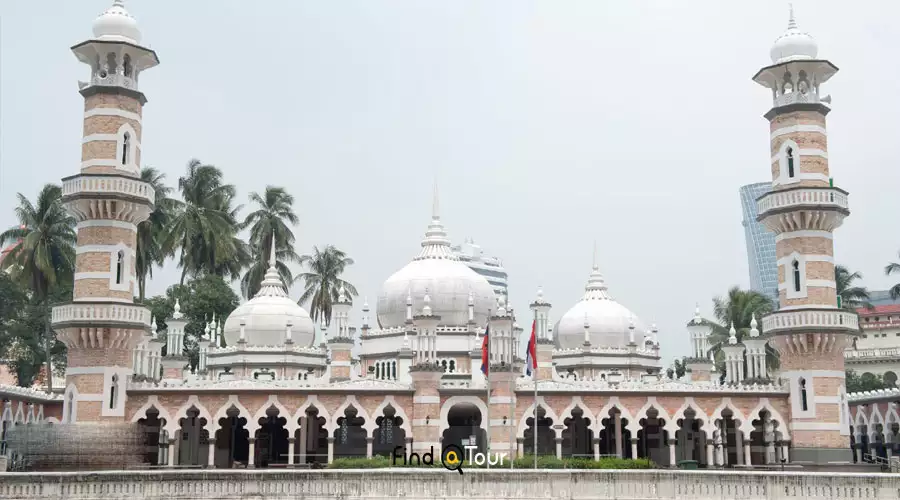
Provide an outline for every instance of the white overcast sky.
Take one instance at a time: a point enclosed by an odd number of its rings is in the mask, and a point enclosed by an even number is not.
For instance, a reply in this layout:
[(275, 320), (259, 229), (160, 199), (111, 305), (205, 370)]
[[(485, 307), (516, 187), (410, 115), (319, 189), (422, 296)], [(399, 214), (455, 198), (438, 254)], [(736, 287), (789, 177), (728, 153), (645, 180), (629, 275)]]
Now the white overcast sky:
[[(357, 260), (346, 276), (374, 306), (382, 281), (414, 257), (429, 219), (433, 180), (439, 179), (443, 220), (454, 242), (471, 236), (509, 269), (511, 303), (522, 312), (543, 284), (554, 321), (579, 299), (590, 270), (593, 241), (612, 294), (647, 323), (658, 322), (665, 361), (689, 351), (684, 326), (698, 303), (710, 315), (712, 297), (749, 281), (738, 190), (741, 184), (770, 180), (768, 124), (762, 116), (771, 106), (770, 94), (749, 78), (769, 62), (769, 47), (787, 25), (786, 1), (321, 1), (129, 0), (125, 5), (140, 23), (145, 44), (157, 51), (162, 65), (141, 75), (141, 88), (149, 100), (144, 110), (143, 163), (163, 170), (174, 185), (191, 157), (219, 166), (243, 200), (268, 184), (284, 186), (296, 197), (298, 252), (333, 243)], [(798, 23), (819, 41), (819, 54), (842, 69), (824, 88), (834, 99), (829, 121), (829, 159), (836, 185), (850, 191), (852, 215), (836, 235), (836, 260), (864, 274), (866, 285), (879, 290), (894, 282), (881, 271), (900, 247), (894, 220), (900, 211), (899, 170), (900, 66), (896, 62), (899, 2), (794, 1)], [(14, 225), (15, 192), (34, 198), (42, 185), (78, 172), (83, 110), (76, 83), (90, 74), (68, 49), (91, 35), (92, 21), (112, 0), (9, 0), (0, 9), (0, 229)], [(179, 271), (171, 265), (155, 272), (148, 294), (158, 294), (178, 279)]]

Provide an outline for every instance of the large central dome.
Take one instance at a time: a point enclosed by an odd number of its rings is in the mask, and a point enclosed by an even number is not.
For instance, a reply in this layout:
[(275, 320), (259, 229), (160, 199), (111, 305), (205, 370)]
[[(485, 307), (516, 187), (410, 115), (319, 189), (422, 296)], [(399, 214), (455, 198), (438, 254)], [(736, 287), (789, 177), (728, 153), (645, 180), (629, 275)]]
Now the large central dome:
[(635, 342), (640, 345), (646, 332), (645, 325), (628, 309), (616, 301), (609, 295), (607, 286), (596, 264), (586, 285), (584, 297), (562, 316), (555, 329), (557, 347), (564, 349), (580, 348), (584, 342), (584, 326), (587, 322), (591, 345), (595, 347), (609, 347), (620, 348), (628, 346), (630, 339), (630, 326), (634, 325)]
[(438, 212), (438, 198), (435, 190), (432, 220), (421, 244), (422, 248), (419, 254), (414, 260), (387, 279), (378, 298), (377, 309), (378, 322), (381, 328), (400, 327), (406, 323), (408, 297), (412, 302), (414, 315), (421, 310), (426, 292), (430, 297), (433, 314), (441, 316), (440, 325), (463, 326), (468, 322), (468, 306), (470, 295), (474, 303), (474, 320), (478, 326), (486, 324), (489, 311), (496, 308), (496, 299), (493, 289), (487, 280), (462, 263), (450, 249), (450, 242), (440, 220)]

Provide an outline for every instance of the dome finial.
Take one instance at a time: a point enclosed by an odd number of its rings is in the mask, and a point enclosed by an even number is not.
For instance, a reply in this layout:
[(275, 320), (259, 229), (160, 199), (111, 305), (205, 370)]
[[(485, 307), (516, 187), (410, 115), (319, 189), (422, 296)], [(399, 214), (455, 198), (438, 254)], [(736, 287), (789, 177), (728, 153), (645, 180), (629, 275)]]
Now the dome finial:
[(177, 299), (176, 297), (176, 302), (174, 308), (173, 319), (179, 320), (184, 316), (181, 312), (181, 308), (178, 297)]
[(439, 196), (437, 179), (435, 178), (433, 186), (433, 195), (432, 218), (434, 220), (440, 220), (439, 207)]
[(728, 343), (731, 345), (733, 345), (737, 344), (736, 331), (736, 330), (732, 321), (730, 324)]
[(789, 20), (788, 29), (797, 28), (797, 24), (795, 18), (794, 12), (793, 3), (789, 3)]
[(435, 179), (433, 195), (432, 218), (425, 233), (425, 237), (421, 243), (422, 249), (419, 254), (414, 260), (436, 259), (445, 260), (459, 260), (458, 256), (451, 250), (451, 243), (444, 228), (440, 219), (439, 210), (439, 198), (437, 182)]
[(597, 270), (599, 269), (597, 259), (597, 244), (595, 239), (593, 243), (592, 260), (592, 268), (593, 270)]
[(270, 248), (269, 264), (270, 268), (276, 268), (276, 240), (275, 233), (273, 230)]

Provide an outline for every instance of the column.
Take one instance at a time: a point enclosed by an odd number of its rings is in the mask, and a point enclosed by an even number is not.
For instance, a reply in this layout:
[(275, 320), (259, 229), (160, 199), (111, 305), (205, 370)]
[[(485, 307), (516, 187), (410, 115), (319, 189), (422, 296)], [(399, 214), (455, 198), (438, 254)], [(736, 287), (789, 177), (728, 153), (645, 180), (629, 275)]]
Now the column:
[(632, 437), (631, 441), (632, 459), (634, 459), (638, 458), (638, 439)]
[(714, 444), (712, 440), (708, 438), (707, 443), (707, 467), (710, 468), (715, 465), (714, 454)]
[(328, 453), (327, 459), (327, 463), (330, 463), (329, 464), (333, 462), (334, 452), (334, 437), (332, 436), (328, 436), (327, 438), (328, 448), (327, 455)]
[(288, 440), (289, 444), (288, 453), (288, 465), (292, 467), (295, 463), (295, 445), (296, 439), (293, 437), (289, 437)]
[(370, 459), (373, 455), (373, 444), (374, 438), (371, 436), (367, 436), (366, 439), (366, 457)]
[(783, 442), (782, 445), (782, 457), (785, 461), (785, 463), (790, 463), (789, 447), (787, 443), (788, 442)]
[(207, 468), (215, 468), (215, 457), (216, 443), (216, 439), (212, 438), (208, 438), (208, 451)]
[(623, 458), (623, 448), (621, 422), (621, 416), (619, 412), (615, 410), (614, 417), (615, 447), (616, 454), (618, 458)]
[(672, 439), (668, 442), (669, 448), (669, 455), (670, 467), (676, 467), (677, 463), (676, 462), (676, 440)]
[(524, 457), (524, 439), (522, 438), (517, 438), (517, 446), (518, 452), (517, 456), (520, 457)]
[(859, 443), (855, 443), (853, 447), (853, 451), (856, 459), (856, 463), (861, 463), (862, 461), (862, 454), (860, 450), (860, 445)]
[(249, 440), (249, 448), (247, 468), (251, 468), (255, 467), (255, 443), (256, 439), (252, 437)]
[(168, 443), (168, 447), (167, 454), (168, 452), (167, 461), (167, 467), (175, 467), (175, 449), (176, 443), (175, 439), (169, 439)]
[(300, 417), (300, 437), (299, 442), (300, 446), (299, 453), (299, 464), (306, 464), (307, 440), (307, 435), (308, 417), (304, 415), (305, 416)]
[(600, 441), (598, 438), (594, 438), (593, 441), (593, 447), (594, 459), (595, 461), (599, 461), (600, 457), (600, 451), (599, 447)]
[(764, 423), (764, 439), (766, 450), (766, 463), (770, 464), (775, 463), (775, 459), (774, 426), (770, 419), (767, 417)]
[(749, 468), (752, 464), (751, 453), (751, 447), (752, 449), (751, 443), (747, 442), (745, 446), (743, 446), (744, 450), (744, 465), (748, 466)]
[[(746, 464), (744, 462), (743, 443), (743, 433), (739, 430), (736, 429), (735, 435), (736, 453), (736, 457), (737, 465), (741, 466)], [(749, 445), (745, 448), (749, 449), (751, 447)]]
[(562, 459), (562, 438), (558, 437), (555, 440), (556, 456), (558, 459)]

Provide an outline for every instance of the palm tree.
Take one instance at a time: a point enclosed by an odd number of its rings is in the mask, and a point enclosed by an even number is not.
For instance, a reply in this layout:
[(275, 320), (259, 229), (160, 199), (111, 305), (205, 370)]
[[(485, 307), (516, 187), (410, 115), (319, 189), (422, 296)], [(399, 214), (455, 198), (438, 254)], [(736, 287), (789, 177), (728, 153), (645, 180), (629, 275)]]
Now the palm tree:
[(308, 266), (309, 272), (301, 273), (298, 278), (304, 281), (305, 289), (298, 302), (303, 304), (309, 301), (311, 317), (315, 323), (323, 319), (330, 326), (332, 305), (338, 299), (340, 287), (343, 287), (349, 296), (358, 296), (357, 290), (352, 284), (340, 278), (346, 267), (353, 264), (353, 260), (342, 251), (329, 244), (322, 252), (315, 246), (312, 254), (300, 256), (300, 264)]
[[(885, 266), (885, 274), (890, 275), (896, 273), (900, 273), (900, 263), (892, 262)], [(899, 283), (892, 286), (889, 291), (891, 298), (895, 300), (900, 298), (900, 283)]]
[[(34, 300), (48, 310), (51, 305), (48, 299), (57, 287), (70, 283), (74, 276), (76, 235), (75, 230), (76, 220), (63, 208), (61, 187), (47, 183), (38, 195), (36, 204), (32, 204), (23, 194), (17, 193), (19, 205), (14, 209), (20, 224), (0, 234), (0, 246), (13, 242), (19, 242), (7, 257), (13, 262), (13, 278), (30, 288)], [(50, 347), (50, 317), (48, 313), (44, 322), (44, 338), (42, 343), (44, 347), (47, 366), (48, 382), (48, 391), (52, 390), (52, 381)]]
[(286, 285), (290, 286), (293, 281), (293, 274), (285, 262), (297, 262), (299, 257), (293, 249), (295, 237), (288, 223), (293, 226), (297, 225), (299, 220), (292, 207), (294, 199), (283, 187), (267, 186), (263, 196), (255, 192), (250, 194), (250, 200), (260, 207), (246, 216), (241, 228), (250, 228), (250, 245), (253, 254), (252, 263), (242, 278), (241, 287), (244, 296), (248, 298), (255, 295), (267, 269), (273, 238), (275, 243), (278, 271)]
[(162, 244), (166, 233), (167, 227), (173, 216), (181, 207), (181, 202), (169, 197), (172, 189), (164, 184), (165, 175), (153, 167), (144, 167), (141, 172), (141, 179), (151, 185), (155, 192), (155, 207), (148, 219), (138, 225), (135, 263), (139, 301), (143, 301), (145, 297), (145, 289), (147, 278), (152, 278), (152, 272), (153, 266), (161, 266), (168, 255), (163, 250)]
[(853, 282), (863, 277), (859, 272), (851, 273), (846, 267), (839, 265), (835, 265), (835, 279), (838, 296), (841, 298), (841, 305), (843, 309), (853, 311), (859, 308), (871, 308), (870, 298), (869, 293), (866, 287), (858, 286), (853, 286)]
[(237, 215), (240, 207), (231, 207), (236, 191), (234, 185), (224, 184), (222, 172), (214, 166), (202, 164), (199, 160), (193, 159), (188, 163), (186, 176), (179, 178), (178, 186), (184, 202), (173, 215), (162, 245), (163, 252), (169, 255), (179, 251), (179, 264), (182, 268), (181, 286), (187, 274), (197, 275), (205, 273), (234, 276), (240, 272), (234, 268), (241, 266), (247, 255), (235, 236), (238, 230)]
[[(730, 289), (725, 297), (717, 297), (713, 299), (714, 307), (714, 315), (718, 323), (712, 325), (713, 330), (710, 334), (710, 343), (718, 354), (722, 346), (728, 342), (730, 326), (734, 326), (738, 342), (751, 331), (750, 325), (754, 317), (759, 320), (774, 309), (774, 304), (770, 297), (757, 291), (749, 290), (742, 290), (736, 286)], [(777, 356), (774, 350), (767, 346), (767, 364), (771, 367), (777, 367)]]

